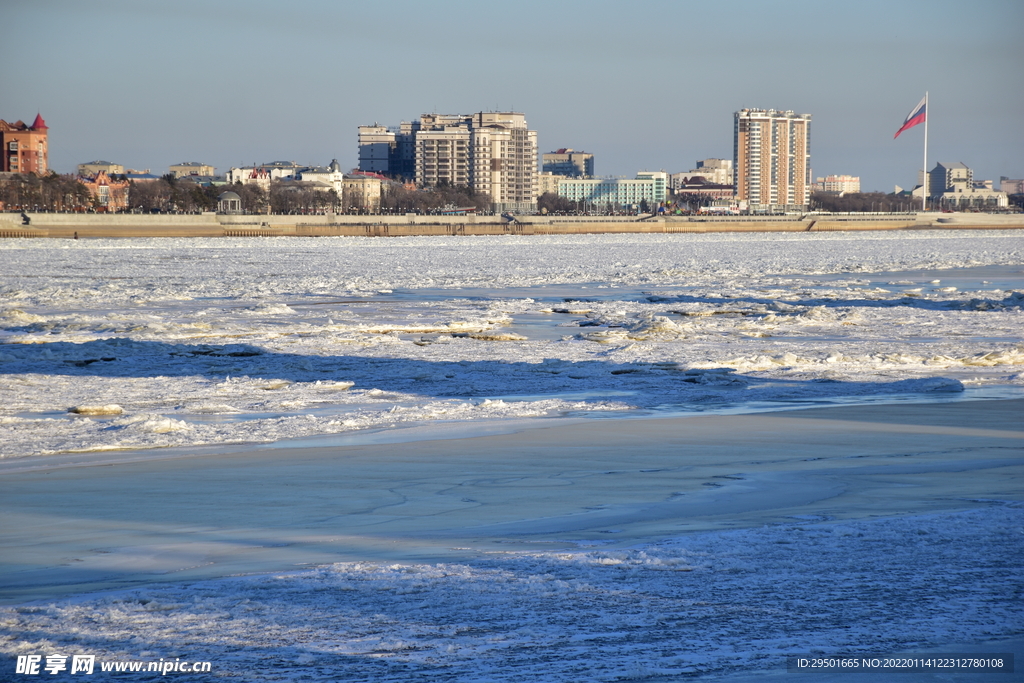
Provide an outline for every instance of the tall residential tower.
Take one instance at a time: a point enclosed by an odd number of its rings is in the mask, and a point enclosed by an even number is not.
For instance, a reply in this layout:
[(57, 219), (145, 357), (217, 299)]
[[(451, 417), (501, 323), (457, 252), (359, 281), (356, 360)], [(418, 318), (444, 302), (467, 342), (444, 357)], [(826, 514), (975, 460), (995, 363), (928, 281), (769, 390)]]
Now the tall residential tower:
[(746, 201), (751, 211), (757, 213), (768, 213), (805, 210), (809, 200), (811, 187), (809, 162), (810, 127), (811, 115), (770, 109), (744, 109), (735, 113), (734, 142), (734, 168), (737, 199)]

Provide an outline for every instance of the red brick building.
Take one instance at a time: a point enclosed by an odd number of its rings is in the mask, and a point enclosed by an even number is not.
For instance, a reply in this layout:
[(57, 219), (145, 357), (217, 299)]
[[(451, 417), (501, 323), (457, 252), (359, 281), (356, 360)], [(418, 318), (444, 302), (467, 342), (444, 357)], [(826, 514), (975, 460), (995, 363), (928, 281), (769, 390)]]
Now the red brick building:
[(117, 181), (111, 179), (105, 171), (99, 171), (95, 176), (84, 178), (79, 177), (79, 181), (87, 188), (93, 198), (96, 209), (102, 212), (116, 212), (125, 210), (127, 206), (128, 194), (130, 186), (130, 182), (126, 180)]
[(38, 113), (31, 127), (19, 120), (13, 124), (0, 119), (0, 169), (5, 172), (44, 175), (48, 170), (48, 126)]

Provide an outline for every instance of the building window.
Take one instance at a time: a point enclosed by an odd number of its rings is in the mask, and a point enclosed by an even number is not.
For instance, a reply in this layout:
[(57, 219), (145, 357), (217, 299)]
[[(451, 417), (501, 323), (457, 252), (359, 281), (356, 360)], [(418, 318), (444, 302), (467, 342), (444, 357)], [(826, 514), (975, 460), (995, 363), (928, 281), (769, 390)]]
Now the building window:
[(17, 141), (11, 141), (9, 144), (9, 150), (12, 151), (17, 151), (18, 147), (18, 145)]

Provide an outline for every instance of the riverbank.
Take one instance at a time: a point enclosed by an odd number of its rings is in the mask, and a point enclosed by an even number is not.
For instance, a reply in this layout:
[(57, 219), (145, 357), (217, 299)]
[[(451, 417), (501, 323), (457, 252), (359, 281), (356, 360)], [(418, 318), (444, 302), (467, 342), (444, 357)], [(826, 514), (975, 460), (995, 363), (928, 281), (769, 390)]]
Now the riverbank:
[(183, 237), (323, 236), (536, 235), (571, 234), (864, 231), (881, 230), (1024, 229), (1024, 214), (945, 214), (941, 213), (777, 216), (708, 216), (643, 218), (629, 217), (524, 216), (511, 223), (495, 216), (429, 216), (408, 214), (400, 216), (297, 215), (226, 215), (210, 213), (192, 215), (80, 214), (29, 213), (27, 225), (20, 214), (0, 214), (0, 238)]

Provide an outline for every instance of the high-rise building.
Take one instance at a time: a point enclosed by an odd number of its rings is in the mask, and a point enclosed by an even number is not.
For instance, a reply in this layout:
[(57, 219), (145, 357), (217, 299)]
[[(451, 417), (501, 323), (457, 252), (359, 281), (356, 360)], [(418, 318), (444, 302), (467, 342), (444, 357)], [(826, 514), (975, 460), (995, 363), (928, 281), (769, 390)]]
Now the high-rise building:
[(537, 150), (536, 131), (529, 130), (523, 113), (512, 112), (480, 112), (470, 115), (424, 114), (414, 123), (403, 122), (397, 130), (377, 125), (359, 127), (360, 170), (383, 174), (395, 178), (415, 179), (418, 185), (425, 187), (447, 184), (464, 186), (476, 193), (491, 196), (492, 209), (500, 211), (531, 211), (536, 208), (537, 188)]
[(378, 173), (389, 171), (389, 161), (392, 149), (395, 145), (395, 133), (376, 123), (372, 125), (358, 126), (358, 166), (360, 170)]
[(536, 210), (537, 188), (537, 132), (529, 129), (524, 114), (511, 112), (481, 112), (473, 115), (470, 126), (473, 143), (472, 175), (471, 182), (474, 192), (491, 196), (494, 210), (531, 212)]
[(438, 121), (422, 128), (415, 134), (415, 181), (420, 186), (429, 187), (446, 184), (471, 187), (472, 153), (473, 141), (468, 122)]
[(790, 210), (804, 210), (809, 202), (810, 188), (809, 148), (811, 115), (770, 109), (744, 109), (735, 113), (734, 139), (734, 167), (737, 198), (747, 202), (753, 213), (768, 213)]
[(3, 152), (0, 164), (0, 171), (26, 174), (31, 173), (42, 175), (48, 171), (48, 127), (38, 112), (33, 124), (27, 125), (21, 121), (9, 123), (0, 119), (0, 148)]
[(570, 148), (562, 148), (552, 152), (542, 154), (542, 172), (569, 177), (593, 177), (595, 173), (594, 155), (586, 152), (578, 152)]
[(397, 128), (388, 128), (375, 123), (371, 126), (359, 126), (359, 170), (386, 175), (396, 179), (412, 180), (416, 174), (415, 153), (416, 137), (415, 133), (420, 127), (419, 121), (412, 123), (404, 122)]

